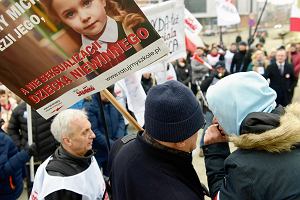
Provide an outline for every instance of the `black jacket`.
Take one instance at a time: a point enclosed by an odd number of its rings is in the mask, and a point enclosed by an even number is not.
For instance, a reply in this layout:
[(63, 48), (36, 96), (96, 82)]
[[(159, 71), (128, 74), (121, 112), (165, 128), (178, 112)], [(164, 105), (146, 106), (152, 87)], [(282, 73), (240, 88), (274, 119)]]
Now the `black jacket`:
[(191, 68), (190, 64), (186, 63), (183, 67), (179, 65), (178, 61), (176, 61), (175, 68), (176, 73), (177, 77), (177, 80), (184, 84), (184, 85), (189, 86), (189, 84), (191, 81)]
[[(58, 143), (54, 138), (50, 130), (50, 126), (52, 122), (52, 118), (46, 120), (34, 110), (32, 108), (32, 123), (33, 141), (36, 144), (38, 153), (37, 157), (35, 157), (36, 160), (43, 161), (47, 158), (52, 154), (53, 154), (58, 145)], [(27, 103), (23, 102), (16, 107), (13, 111), (9, 122), (8, 129), (8, 133), (11, 137), (18, 148), (20, 150), (24, 149), (27, 144), (28, 140), (27, 127), (27, 115), (26, 104)]]
[(294, 73), (293, 67), (291, 64), (285, 63), (284, 66), (284, 72), (281, 76), (278, 66), (275, 62), (267, 67), (267, 68), (264, 75), (266, 79), (270, 79), (270, 87), (276, 91), (277, 95), (276, 103), (281, 105), (284, 106), (288, 105), (291, 101), (294, 88), (296, 83), (296, 79)]
[(136, 139), (122, 147), (113, 162), (111, 178), (113, 199), (116, 200), (152, 200), (156, 199), (163, 200), (199, 200), (204, 199), (203, 190), (200, 182), (192, 164), (192, 154), (181, 152), (164, 147), (163, 147), (157, 143), (150, 142), (144, 137), (146, 136), (138, 135)]
[(240, 52), (235, 53), (233, 57), (230, 69), (230, 72), (231, 74), (243, 71), (246, 71), (247, 68), (249, 63), (251, 62), (248, 61), (246, 54), (247, 56), (247, 51), (243, 52), (239, 51)]
[[(230, 155), (228, 143), (220, 143), (204, 146), (205, 163), (209, 186), (212, 197), (215, 197), (219, 191), (220, 199), (225, 200), (280, 200), (287, 199), (292, 200), (300, 199), (300, 192), (299, 188), (300, 182), (300, 148), (296, 146), (300, 141), (300, 127), (294, 124), (300, 124), (300, 109), (299, 105), (293, 105), (286, 109), (286, 113), (280, 117), (277, 108), (272, 114), (262, 113), (253, 113), (247, 116), (242, 123), (241, 131), (243, 134), (237, 137), (231, 137), (231, 141), (239, 148)], [(255, 134), (250, 134), (251, 130)]]
[[(63, 147), (59, 147), (55, 152), (53, 155), (53, 159), (49, 161), (48, 165), (46, 167), (46, 171), (47, 171), (49, 175), (55, 176), (59, 176), (63, 177), (75, 175), (87, 169), (91, 163), (91, 157), (93, 156), (93, 152), (89, 151), (85, 157), (76, 157), (70, 154), (65, 150), (64, 151)], [(45, 200), (81, 200), (83, 196), (79, 194), (68, 190), (60, 190), (50, 194), (45, 197)]]

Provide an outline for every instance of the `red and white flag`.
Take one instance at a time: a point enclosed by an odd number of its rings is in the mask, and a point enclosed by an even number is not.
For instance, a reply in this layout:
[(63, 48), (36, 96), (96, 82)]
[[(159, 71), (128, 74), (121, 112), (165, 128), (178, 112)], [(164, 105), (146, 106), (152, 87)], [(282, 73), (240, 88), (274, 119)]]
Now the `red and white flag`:
[(206, 62), (200, 57), (196, 54), (194, 54), (192, 58), (197, 61), (203, 65), (204, 65), (211, 70), (212, 70), (212, 66)]
[(293, 31), (300, 32), (300, 0), (295, 0), (295, 2), (293, 6), (292, 7), (290, 21), (290, 31)]

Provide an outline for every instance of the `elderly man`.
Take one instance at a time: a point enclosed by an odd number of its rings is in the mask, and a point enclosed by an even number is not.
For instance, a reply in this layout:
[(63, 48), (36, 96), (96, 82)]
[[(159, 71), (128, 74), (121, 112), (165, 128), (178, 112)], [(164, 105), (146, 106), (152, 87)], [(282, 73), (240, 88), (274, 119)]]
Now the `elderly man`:
[(34, 184), (30, 198), (31, 200), (40, 199), (51, 200), (55, 199), (74, 200), (89, 199), (87, 200), (103, 199), (106, 193), (105, 188), (105, 183), (102, 174), (93, 155), (92, 144), (95, 135), (91, 129), (91, 125), (85, 113), (79, 110), (68, 109), (58, 114), (54, 119), (51, 125), (51, 131), (55, 139), (60, 142), (61, 146), (56, 149), (55, 153), (44, 162), (41, 165), (38, 169), (35, 179)]
[[(273, 89), (269, 87), (268, 83), (262, 76), (255, 72), (245, 72), (227, 76), (219, 81), (208, 89), (207, 96), (209, 107), (215, 117), (214, 123), (207, 130), (204, 139), (205, 146), (203, 147), (209, 188), (213, 199), (220, 200), (265, 200), (300, 199), (300, 192), (299, 188), (300, 180), (300, 150), (299, 146), (300, 138), (300, 104), (295, 104), (290, 106), (285, 109), (281, 106), (277, 106), (275, 101), (276, 97), (276, 93)], [(230, 154), (228, 141), (233, 142), (238, 148), (236, 151)]]
[(151, 88), (146, 99), (145, 110), (145, 132), (137, 135), (136, 139), (132, 140), (123, 146), (118, 153), (113, 161), (111, 177), (113, 200), (152, 200), (156, 199), (163, 200), (177, 199), (192, 200), (199, 200), (204, 199), (203, 189), (192, 164), (192, 156), (191, 152), (196, 148), (197, 132), (205, 124), (203, 114), (200, 105), (191, 91), (181, 83), (176, 81), (169, 81), (165, 83)]

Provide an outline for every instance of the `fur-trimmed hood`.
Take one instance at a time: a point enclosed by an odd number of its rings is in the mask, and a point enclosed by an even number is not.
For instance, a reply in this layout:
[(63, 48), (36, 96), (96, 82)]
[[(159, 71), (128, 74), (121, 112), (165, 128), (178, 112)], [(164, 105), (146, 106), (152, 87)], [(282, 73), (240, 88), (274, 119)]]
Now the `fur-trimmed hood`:
[(290, 105), (285, 109), (285, 113), (280, 119), (280, 126), (274, 129), (264, 132), (260, 134), (251, 133), (245, 134), (238, 136), (230, 136), (229, 141), (234, 143), (235, 146), (242, 149), (253, 149), (264, 150), (270, 152), (274, 152), (278, 153), (283, 152), (290, 151), (294, 148), (296, 144), (300, 143), (300, 103), (295, 103)]

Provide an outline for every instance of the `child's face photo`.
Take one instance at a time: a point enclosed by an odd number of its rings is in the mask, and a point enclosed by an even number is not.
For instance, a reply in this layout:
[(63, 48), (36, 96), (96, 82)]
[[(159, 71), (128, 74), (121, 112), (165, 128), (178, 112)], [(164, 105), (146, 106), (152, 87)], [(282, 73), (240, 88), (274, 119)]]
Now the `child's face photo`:
[(95, 40), (99, 38), (106, 23), (107, 19), (105, 8), (106, 4), (106, 0), (63, 0), (65, 1), (57, 0), (53, 0), (52, 7), (56, 11), (57, 15), (61, 20), (65, 24), (72, 28), (75, 31), (91, 39)]

